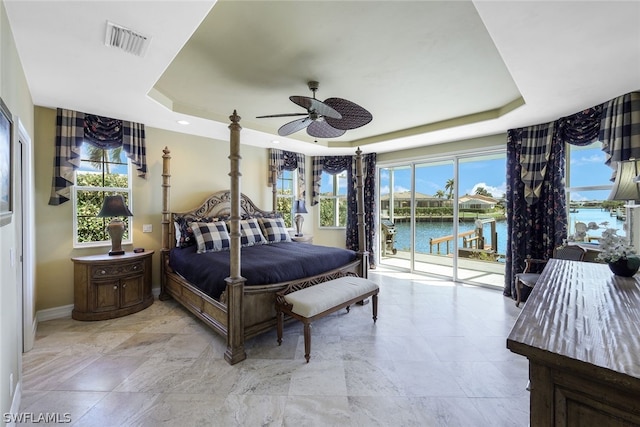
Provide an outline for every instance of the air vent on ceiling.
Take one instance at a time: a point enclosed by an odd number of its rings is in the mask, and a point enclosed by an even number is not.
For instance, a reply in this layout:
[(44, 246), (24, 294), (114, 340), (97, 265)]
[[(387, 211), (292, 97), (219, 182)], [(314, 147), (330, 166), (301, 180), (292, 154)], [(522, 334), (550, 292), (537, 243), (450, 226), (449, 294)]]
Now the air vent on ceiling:
[(124, 51), (141, 57), (145, 54), (150, 41), (150, 37), (141, 34), (135, 31), (107, 21), (105, 45), (118, 48)]

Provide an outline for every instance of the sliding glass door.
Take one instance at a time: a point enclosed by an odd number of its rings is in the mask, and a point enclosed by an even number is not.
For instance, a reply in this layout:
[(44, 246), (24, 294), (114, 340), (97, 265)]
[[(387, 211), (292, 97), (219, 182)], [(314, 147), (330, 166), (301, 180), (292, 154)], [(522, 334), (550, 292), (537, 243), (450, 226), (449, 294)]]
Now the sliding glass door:
[(412, 269), (413, 239), (412, 232), (413, 224), (411, 220), (413, 208), (413, 181), (412, 168), (409, 164), (396, 167), (384, 168), (379, 168), (380, 220), (380, 250), (381, 258), (388, 265), (405, 269)]
[(504, 279), (504, 256), (506, 252), (506, 219), (504, 214), (506, 173), (504, 151), (474, 155), (458, 156), (379, 167), (380, 221), (380, 265), (447, 277), (470, 283), (502, 287)]
[(442, 161), (427, 162), (414, 165), (415, 175), (415, 214), (413, 219), (414, 227), (414, 240), (416, 244), (414, 248), (414, 271), (453, 277), (453, 254), (455, 249), (454, 226), (454, 205), (455, 195), (454, 164), (453, 160), (444, 160)]

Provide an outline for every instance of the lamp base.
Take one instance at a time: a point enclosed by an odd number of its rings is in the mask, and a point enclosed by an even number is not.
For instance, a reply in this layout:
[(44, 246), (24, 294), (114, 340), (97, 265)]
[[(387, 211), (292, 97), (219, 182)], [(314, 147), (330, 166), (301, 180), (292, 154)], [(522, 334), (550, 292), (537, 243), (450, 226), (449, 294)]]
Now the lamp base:
[(111, 256), (120, 255), (124, 255), (125, 253), (125, 251), (123, 250), (119, 250), (117, 251), (109, 251), (108, 255)]

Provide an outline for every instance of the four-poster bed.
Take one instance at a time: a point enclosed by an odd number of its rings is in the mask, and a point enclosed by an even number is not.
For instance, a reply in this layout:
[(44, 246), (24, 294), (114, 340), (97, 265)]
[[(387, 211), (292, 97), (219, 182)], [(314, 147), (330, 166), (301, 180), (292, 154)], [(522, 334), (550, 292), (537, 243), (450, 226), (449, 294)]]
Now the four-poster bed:
[[(241, 193), (240, 176), (240, 117), (234, 112), (230, 119), (230, 190), (215, 193), (194, 209), (181, 212), (171, 212), (169, 203), (170, 183), (170, 152), (167, 147), (163, 151), (163, 188), (161, 275), (161, 299), (173, 298), (217, 332), (228, 339), (225, 358), (230, 365), (246, 359), (244, 340), (276, 327), (275, 294), (292, 284), (315, 284), (348, 275), (367, 277), (368, 269), (368, 254), (365, 243), (364, 205), (362, 155), (359, 148), (356, 153), (357, 216), (358, 220), (359, 250), (355, 251), (288, 242), (272, 243), (243, 247), (246, 238), (241, 231), (241, 221), (247, 218), (271, 218), (276, 213), (260, 209), (249, 199)], [(210, 295), (175, 270), (176, 260), (172, 261), (172, 254), (182, 250), (177, 242), (177, 232), (176, 220), (189, 218), (226, 219), (229, 226), (229, 250), (221, 251), (214, 254), (198, 253), (192, 247), (193, 257), (214, 256), (225, 256), (227, 277), (223, 279), (221, 292)], [(298, 272), (296, 277), (288, 276), (285, 281), (273, 282), (274, 278), (261, 282), (252, 274), (259, 270), (278, 271), (276, 266), (260, 267), (259, 260), (276, 263), (276, 256), (266, 252), (283, 250), (296, 244), (296, 250), (287, 252), (288, 273), (294, 270)], [(249, 280), (241, 275), (241, 261), (245, 261), (245, 272)], [(350, 252), (351, 258), (339, 258)], [(326, 260), (329, 264), (320, 263), (316, 260)], [(298, 268), (292, 268), (298, 262)]]

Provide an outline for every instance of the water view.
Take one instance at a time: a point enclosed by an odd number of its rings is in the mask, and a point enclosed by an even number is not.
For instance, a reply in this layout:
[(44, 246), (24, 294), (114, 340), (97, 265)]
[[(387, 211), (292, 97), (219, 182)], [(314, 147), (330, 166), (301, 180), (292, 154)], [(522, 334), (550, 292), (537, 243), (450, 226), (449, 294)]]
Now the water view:
[[(452, 234), (453, 224), (445, 219), (441, 221), (435, 220), (431, 222), (418, 222), (416, 226), (416, 253), (430, 253), (430, 239), (438, 238)], [(607, 227), (619, 229), (619, 234), (624, 234), (623, 228), (624, 222), (615, 216), (611, 216), (610, 212), (597, 208), (582, 208), (570, 213), (569, 224), (569, 234), (573, 233), (576, 221), (587, 223), (594, 222), (602, 228), (602, 222), (609, 222)], [(396, 221), (395, 226), (395, 248), (399, 251), (410, 251), (410, 222)], [(504, 255), (506, 251), (507, 221), (503, 219), (496, 221), (497, 242), (498, 254)], [(475, 225), (473, 221), (459, 222), (459, 233), (475, 230)], [(490, 227), (487, 223), (483, 228), (487, 246), (490, 242)], [(599, 237), (603, 230), (589, 230), (587, 236)], [(458, 239), (458, 245), (462, 248), (462, 239)], [(452, 243), (449, 252), (454, 251)], [(432, 251), (436, 252), (435, 246)]]

